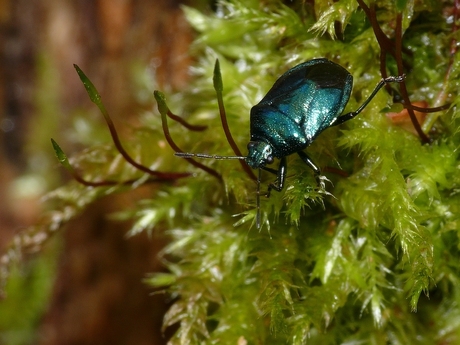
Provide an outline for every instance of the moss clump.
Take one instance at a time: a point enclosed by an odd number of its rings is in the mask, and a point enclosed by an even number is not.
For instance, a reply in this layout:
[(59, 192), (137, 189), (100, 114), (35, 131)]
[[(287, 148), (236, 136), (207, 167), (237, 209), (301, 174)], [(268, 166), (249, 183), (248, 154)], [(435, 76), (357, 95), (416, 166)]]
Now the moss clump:
[[(382, 343), (432, 343), (457, 339), (459, 310), (445, 309), (447, 305), (456, 305), (458, 272), (454, 263), (458, 261), (459, 195), (458, 111), (454, 108), (426, 116), (431, 125), (424, 128), (434, 141), (424, 145), (419, 137), (393, 123), (385, 114), (391, 107), (400, 112), (385, 91), (378, 94), (362, 115), (340, 127), (326, 130), (307, 151), (327, 171), (341, 170), (347, 177), (330, 172), (325, 174), (331, 182), (321, 196), (315, 191), (312, 173), (297, 157), (289, 157), (287, 188), (262, 202), (261, 208), (267, 222), (261, 231), (249, 227), (254, 215), (254, 185), (244, 172), (229, 161), (206, 162), (223, 175), (225, 188), (218, 197), (219, 183), (203, 174), (184, 182), (182, 192), (195, 194), (179, 210), (188, 210), (175, 218), (171, 244), (163, 251), (171, 272), (167, 291), (179, 298), (165, 318), (165, 327), (180, 322), (180, 327), (170, 343), (177, 344), (210, 343), (234, 343), (244, 338), (248, 343), (335, 344), (347, 342)], [(181, 148), (187, 151), (232, 155), (220, 127), (210, 82), (212, 61), (217, 56), (221, 61), (224, 84), (224, 98), (233, 135), (242, 148), (248, 141), (248, 115), (250, 107), (260, 99), (279, 75), (293, 65), (314, 57), (327, 57), (347, 67), (355, 78), (353, 94), (347, 109), (354, 110), (371, 91), (380, 78), (379, 63), (380, 47), (365, 14), (355, 1), (338, 1), (326, 8), (299, 4), (289, 7), (273, 1), (267, 3), (231, 1), (220, 4), (218, 15), (205, 15), (189, 8), (185, 10), (190, 21), (200, 34), (194, 46), (200, 57), (195, 92), (185, 95), (185, 108), (192, 118), (207, 123), (210, 128), (204, 138), (171, 125)], [(441, 11), (448, 4), (412, 5), (397, 9), (389, 2), (378, 2), (375, 14), (383, 31), (394, 40), (397, 13), (401, 10), (404, 33), (403, 49), (410, 48), (414, 54), (403, 55), (408, 93), (413, 101), (423, 100), (432, 105), (440, 105), (437, 90), (452, 92), (451, 103), (457, 105), (458, 61), (450, 59), (448, 52), (452, 37)], [(396, 74), (398, 61), (388, 58), (386, 65), (389, 73)], [(234, 228), (230, 216), (239, 213), (243, 205), (243, 216)], [(194, 207), (212, 201), (212, 205), (195, 212)], [(429, 30), (423, 24), (428, 18), (434, 23)], [(177, 188), (172, 188), (165, 200), (172, 199)], [(269, 183), (273, 177), (263, 175), (263, 181)], [(162, 285), (154, 277), (151, 282), (156, 286)], [(209, 193), (203, 194), (204, 184)]]

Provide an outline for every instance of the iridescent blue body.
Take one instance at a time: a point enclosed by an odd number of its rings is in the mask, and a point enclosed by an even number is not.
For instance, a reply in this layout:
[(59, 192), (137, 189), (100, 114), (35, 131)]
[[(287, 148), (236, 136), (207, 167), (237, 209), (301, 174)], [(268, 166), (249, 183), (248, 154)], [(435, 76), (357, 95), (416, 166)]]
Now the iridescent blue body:
[[(351, 74), (341, 66), (326, 59), (313, 59), (298, 65), (290, 69), (279, 78), (261, 101), (251, 109), (250, 120), (251, 141), (248, 145), (248, 155), (245, 161), (253, 168), (267, 170), (278, 175), (277, 184), (270, 184), (269, 191), (273, 188), (279, 191), (283, 188), (286, 170), (286, 161), (285, 157), (293, 153), (298, 153), (302, 160), (312, 168), (318, 178), (320, 171), (303, 150), (310, 145), (319, 134), (327, 128), (343, 121), (338, 121), (350, 97), (353, 81)], [(268, 169), (266, 165), (273, 162), (275, 156), (281, 160), (278, 170)]]
[[(318, 134), (333, 124), (344, 109), (349, 99), (352, 88), (353, 79), (350, 73), (342, 67), (326, 59), (314, 59), (298, 65), (289, 70), (279, 78), (261, 101), (251, 109), (250, 120), (251, 142), (260, 142), (265, 143), (271, 147), (273, 157), (280, 158), (302, 150), (311, 144)], [(256, 150), (250, 149), (247, 159), (248, 164), (253, 168), (261, 168), (264, 164), (264, 160), (259, 158)]]
[(263, 167), (274, 159), (269, 156), (281, 158), (304, 149), (325, 129), (332, 126), (342, 112), (348, 102), (353, 84), (353, 78), (347, 70), (339, 65), (326, 59), (314, 59), (293, 67), (281, 76), (262, 100), (251, 109), (251, 142), (248, 147), (249, 151), (246, 162), (254, 169)]

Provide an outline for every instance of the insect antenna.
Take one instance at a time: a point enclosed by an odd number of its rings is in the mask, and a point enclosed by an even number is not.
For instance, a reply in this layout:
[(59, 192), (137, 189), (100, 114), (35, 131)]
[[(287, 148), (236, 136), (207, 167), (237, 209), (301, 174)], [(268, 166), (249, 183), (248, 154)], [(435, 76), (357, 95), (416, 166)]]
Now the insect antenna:
[(190, 158), (194, 157), (198, 158), (211, 159), (219, 160), (230, 159), (244, 160), (247, 158), (244, 156), (228, 156), (212, 155), (203, 153), (199, 153), (179, 152), (175, 152), (175, 156), (177, 156), (183, 158)]

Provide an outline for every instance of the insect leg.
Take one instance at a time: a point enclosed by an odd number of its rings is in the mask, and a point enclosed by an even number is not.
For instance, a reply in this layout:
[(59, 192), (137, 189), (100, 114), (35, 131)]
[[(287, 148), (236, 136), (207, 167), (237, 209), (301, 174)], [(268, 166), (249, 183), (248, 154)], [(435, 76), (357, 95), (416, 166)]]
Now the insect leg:
[(277, 175), (275, 182), (269, 184), (268, 189), (266, 196), (269, 197), (272, 189), (274, 189), (279, 192), (283, 189), (286, 175), (287, 168), (287, 164), (286, 157), (282, 157), (280, 160), (280, 165), (279, 163), (278, 171), (270, 168), (265, 167), (261, 168), (263, 169), (276, 175)]
[(397, 82), (399, 83), (404, 81), (405, 77), (405, 75), (401, 75), (403, 76), (391, 76), (383, 79), (379, 82), (370, 95), (358, 109), (352, 112), (339, 116), (331, 126), (333, 126), (341, 124), (357, 116), (365, 108), (378, 92), (385, 84), (393, 82)]
[(298, 152), (297, 152), (301, 159), (313, 170), (316, 181), (318, 186), (321, 184), (321, 180), (320, 178), (321, 172), (319, 168), (304, 151), (300, 151)]

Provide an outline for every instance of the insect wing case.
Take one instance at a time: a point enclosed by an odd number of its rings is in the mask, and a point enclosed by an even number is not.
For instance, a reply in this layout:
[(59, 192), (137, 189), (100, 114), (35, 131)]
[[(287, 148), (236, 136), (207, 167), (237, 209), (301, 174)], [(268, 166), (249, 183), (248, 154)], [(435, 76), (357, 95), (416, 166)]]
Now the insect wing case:
[(326, 59), (314, 59), (298, 65), (289, 70), (278, 79), (263, 99), (251, 109), (250, 121), (251, 141), (268, 143), (272, 148), (274, 156), (280, 158), (302, 150), (312, 143), (317, 135), (332, 124), (343, 111), (349, 99), (352, 87), (353, 79), (350, 73), (341, 66)]

